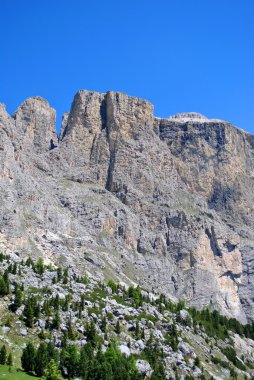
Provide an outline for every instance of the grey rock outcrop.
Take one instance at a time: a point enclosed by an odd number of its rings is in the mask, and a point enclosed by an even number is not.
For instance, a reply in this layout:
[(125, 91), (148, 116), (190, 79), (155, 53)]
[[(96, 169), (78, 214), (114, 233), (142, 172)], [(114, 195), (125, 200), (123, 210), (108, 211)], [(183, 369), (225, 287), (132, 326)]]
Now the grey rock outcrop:
[(82, 273), (89, 272), (100, 278), (116, 278), (127, 283), (137, 283), (146, 288), (160, 292), (172, 294), (198, 307), (206, 305), (220, 309), (224, 313), (244, 321), (253, 319), (254, 262), (253, 258), (254, 242), (253, 224), (254, 220), (253, 202), (254, 168), (254, 137), (224, 121), (210, 120), (197, 113), (178, 114), (165, 120), (153, 117), (153, 106), (147, 101), (111, 91), (105, 94), (80, 90), (75, 97), (70, 112), (63, 115), (61, 135), (58, 142), (55, 127), (55, 112), (44, 99), (37, 97), (26, 100), (12, 116), (7, 114), (4, 107), (0, 106), (0, 245), (2, 249), (19, 251), (23, 256), (43, 256), (46, 261), (72, 266)]

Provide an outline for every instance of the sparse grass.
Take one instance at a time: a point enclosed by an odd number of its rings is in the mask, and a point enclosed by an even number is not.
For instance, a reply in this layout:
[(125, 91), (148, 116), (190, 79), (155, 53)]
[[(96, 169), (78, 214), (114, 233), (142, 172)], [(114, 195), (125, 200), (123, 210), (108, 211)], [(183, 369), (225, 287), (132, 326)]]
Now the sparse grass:
[(127, 304), (127, 302), (125, 302), (122, 298), (117, 295), (113, 295), (112, 298), (116, 300), (116, 302), (125, 306), (129, 306), (131, 305)]
[(150, 314), (147, 314), (143, 312), (142, 312), (138, 315), (137, 319), (138, 317), (138, 320), (141, 320), (143, 318), (148, 321), (153, 321), (151, 322), (156, 323), (158, 320), (159, 319)]
[(107, 238), (111, 236), (111, 234), (109, 232), (105, 231), (100, 231), (97, 235), (98, 238), (102, 238), (103, 240), (103, 238)]

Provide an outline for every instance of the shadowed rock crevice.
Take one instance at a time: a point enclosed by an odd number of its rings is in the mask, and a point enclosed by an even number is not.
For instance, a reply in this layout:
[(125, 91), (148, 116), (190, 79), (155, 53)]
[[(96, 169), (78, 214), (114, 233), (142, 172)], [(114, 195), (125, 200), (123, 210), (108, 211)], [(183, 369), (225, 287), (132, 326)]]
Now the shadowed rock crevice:
[(114, 148), (110, 151), (110, 159), (107, 174), (106, 186), (104, 187), (109, 191), (113, 191), (113, 192), (117, 189), (114, 189), (112, 185), (113, 183), (113, 178), (115, 165), (116, 159), (116, 154), (117, 154)]
[(207, 227), (205, 230), (205, 232), (208, 237), (210, 242), (210, 246), (215, 256), (217, 256), (222, 257), (222, 253), (218, 245), (214, 229), (213, 225), (211, 228), (211, 232)]

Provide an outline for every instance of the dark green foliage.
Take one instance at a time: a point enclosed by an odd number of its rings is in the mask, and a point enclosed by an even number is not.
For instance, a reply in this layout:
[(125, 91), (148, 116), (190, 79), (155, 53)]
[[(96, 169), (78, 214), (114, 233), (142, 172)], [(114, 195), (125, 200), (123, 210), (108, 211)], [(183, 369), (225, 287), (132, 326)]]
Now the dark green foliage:
[(138, 320), (136, 321), (135, 330), (135, 338), (138, 339), (139, 339), (140, 335), (140, 329)]
[(51, 317), (51, 313), (52, 313), (50, 304), (49, 300), (45, 300), (43, 304), (43, 307), (42, 308), (45, 314), (45, 316), (49, 317), (50, 315)]
[(89, 281), (88, 277), (85, 276), (81, 278), (80, 282), (86, 285), (90, 282)]
[(81, 296), (80, 306), (82, 311), (84, 310), (85, 302), (85, 297), (83, 293)]
[(21, 289), (15, 282), (14, 297), (14, 301), (12, 305), (11, 304), (10, 308), (14, 313), (22, 304), (22, 298), (23, 298)]
[(59, 355), (58, 351), (55, 347), (53, 342), (51, 340), (47, 345), (47, 353), (50, 360), (52, 359), (56, 362), (54, 363), (58, 363), (59, 359)]
[(60, 358), (60, 365), (61, 371), (64, 376), (65, 372), (67, 370), (68, 378), (72, 378), (79, 375), (79, 352), (76, 345), (69, 345), (61, 351)]
[(93, 346), (90, 344), (92, 343), (87, 343), (86, 345), (81, 348), (79, 364), (79, 371), (80, 375), (83, 380), (89, 380), (90, 376), (90, 374), (93, 374), (94, 359)]
[(39, 258), (35, 264), (34, 267), (35, 272), (40, 275), (42, 275), (44, 273), (45, 269), (44, 263), (42, 258)]
[(34, 263), (32, 259), (30, 257), (26, 260), (26, 264), (25, 262), (26, 266), (30, 267), (34, 267)]
[(6, 287), (5, 282), (2, 276), (0, 276), (0, 295), (2, 296), (6, 294)]
[(53, 305), (53, 306), (55, 310), (59, 310), (60, 304), (59, 296), (58, 293), (54, 299), (53, 297), (53, 303), (52, 301)]
[(3, 262), (5, 258), (5, 256), (1, 251), (0, 253), (0, 262)]
[(107, 285), (110, 287), (113, 293), (116, 293), (118, 288), (117, 284), (112, 280), (109, 280)]
[(166, 342), (172, 347), (173, 351), (175, 351), (176, 353), (178, 346), (178, 335), (175, 323), (173, 323), (170, 329), (166, 335)]
[(179, 301), (176, 305), (176, 311), (179, 311), (185, 308), (185, 301), (183, 300), (179, 300)]
[(105, 315), (102, 319), (101, 326), (101, 331), (104, 333), (106, 333), (107, 327), (107, 321)]
[(17, 273), (17, 264), (16, 262), (13, 264), (12, 273), (14, 275), (18, 274)]
[(9, 278), (9, 274), (8, 270), (5, 270), (3, 277), (3, 279), (5, 283), (5, 294), (9, 294), (10, 292), (10, 285)]
[(66, 268), (64, 269), (63, 278), (63, 284), (67, 284), (68, 282), (69, 277), (68, 274), (68, 269)]
[(57, 329), (57, 331), (60, 327), (61, 322), (61, 318), (60, 315), (59, 310), (56, 310), (55, 315), (52, 322), (52, 329)]
[(23, 351), (22, 353), (21, 360), (22, 368), (23, 368), (25, 372), (34, 372), (35, 362), (36, 351), (32, 343), (29, 342), (26, 347)]
[(26, 326), (31, 328), (33, 327), (34, 319), (34, 312), (32, 304), (30, 299), (29, 299), (26, 304), (24, 311), (24, 315), (26, 319)]
[[(107, 377), (108, 379), (117, 380), (136, 380), (141, 378), (136, 368), (134, 359), (131, 357), (127, 358), (118, 351), (114, 346), (115, 345), (110, 344), (105, 353), (104, 356), (106, 360), (106, 363), (108, 363), (107, 368), (111, 367), (112, 371), (112, 377), (110, 377), (110, 371), (107, 372)], [(95, 361), (95, 366), (98, 366), (98, 362)]]
[(94, 344), (96, 339), (95, 340), (96, 336), (96, 331), (95, 324), (93, 320), (92, 319), (90, 323), (87, 327), (86, 336), (87, 334), (87, 340), (91, 342), (93, 344)]
[[(82, 380), (142, 380), (142, 377), (139, 373), (136, 367), (134, 358), (132, 357), (127, 358), (116, 349), (111, 343), (104, 354), (99, 348), (96, 354), (91, 343), (87, 343), (79, 352), (76, 345), (68, 345), (61, 350), (59, 366), (63, 376), (66, 378), (71, 379), (75, 377), (81, 377)], [(51, 380), (56, 380), (60, 379), (57, 365), (58, 361), (58, 358), (53, 358), (54, 354), (48, 352), (47, 358), (44, 362), (47, 367), (46, 375), (46, 379)], [(164, 370), (159, 363), (156, 370), (159, 377), (156, 379), (165, 379), (160, 375), (164, 373)], [(45, 344), (43, 351), (40, 346), (36, 354), (36, 357), (38, 361), (39, 354), (45, 357)], [(53, 373), (57, 374), (55, 378), (51, 376)], [(36, 373), (39, 377), (38, 367)], [(42, 372), (42, 368), (40, 366), (40, 373)], [(50, 356), (50, 363), (48, 357)]]
[(227, 358), (230, 361), (238, 368), (244, 371), (246, 370), (246, 366), (237, 358), (236, 353), (233, 347), (229, 346), (225, 346), (227, 347), (221, 349), (221, 350)]
[(36, 297), (35, 296), (31, 296), (26, 300), (25, 305), (24, 314), (26, 326), (32, 328), (34, 323), (34, 318), (39, 318), (40, 316), (40, 306)]
[(4, 274), (2, 277), (0, 274), (0, 296), (2, 296), (6, 295), (10, 293), (10, 289), (9, 274), (8, 270), (5, 270)]
[(120, 334), (121, 331), (120, 322), (118, 318), (115, 329), (116, 334)]
[(142, 354), (142, 357), (149, 362), (151, 366), (155, 371), (156, 368), (156, 372), (159, 371), (158, 367), (161, 368), (161, 366), (164, 367), (163, 362), (163, 351), (159, 348), (158, 341), (154, 338), (152, 334), (151, 334), (147, 342), (144, 350)]
[[(150, 379), (151, 380), (165, 380), (166, 376), (165, 368), (164, 368), (163, 364), (159, 362), (160, 363), (156, 363), (154, 367), (154, 370)], [(186, 377), (185, 378), (186, 380)]]
[(35, 360), (34, 369), (37, 376), (43, 376), (45, 373), (45, 371), (49, 363), (50, 359), (48, 355), (47, 346), (44, 342), (42, 342), (39, 347), (36, 353)]
[(4, 365), (6, 363), (7, 357), (7, 352), (6, 347), (4, 344), (1, 348), (0, 353), (0, 364)]
[(200, 360), (198, 356), (197, 355), (194, 361), (194, 365), (198, 367), (200, 367)]
[(230, 364), (226, 361), (219, 359), (221, 358), (215, 357), (211, 356), (213, 357), (211, 359), (214, 364), (218, 365), (218, 364), (223, 367), (229, 370), (231, 375), (231, 377), (229, 378), (236, 379), (237, 379), (237, 375), (236, 373)]
[(12, 367), (13, 363), (13, 357), (11, 352), (10, 352), (7, 358), (6, 364), (10, 367)]
[(61, 380), (62, 378), (60, 371), (56, 363), (52, 358), (49, 363), (45, 374), (46, 376), (46, 380)]
[(220, 315), (216, 310), (212, 312), (209, 311), (209, 309), (204, 309), (200, 311), (194, 308), (190, 308), (189, 311), (193, 319), (193, 323), (195, 327), (197, 324), (204, 329), (208, 336), (215, 336), (219, 339), (224, 339), (228, 337), (228, 335), (227, 318), (223, 316)]
[(209, 336), (215, 336), (219, 339), (223, 340), (229, 336), (228, 332), (229, 330), (238, 334), (241, 336), (245, 336), (248, 338), (254, 339), (254, 324), (250, 324), (242, 325), (239, 321), (234, 318), (228, 318), (219, 314), (218, 310), (211, 311), (207, 308), (200, 311), (194, 308), (190, 308), (189, 311), (193, 319), (194, 326), (200, 325), (205, 331)]
[(57, 268), (57, 282), (60, 282), (62, 279), (62, 270), (59, 266), (59, 268)]
[(77, 336), (77, 333), (71, 321), (71, 318), (69, 318), (67, 324), (67, 335), (70, 340), (75, 340)]
[(137, 308), (137, 307), (142, 306), (143, 300), (142, 294), (140, 289), (138, 285), (135, 289), (133, 286), (130, 286), (127, 293), (128, 297), (132, 299), (133, 306)]

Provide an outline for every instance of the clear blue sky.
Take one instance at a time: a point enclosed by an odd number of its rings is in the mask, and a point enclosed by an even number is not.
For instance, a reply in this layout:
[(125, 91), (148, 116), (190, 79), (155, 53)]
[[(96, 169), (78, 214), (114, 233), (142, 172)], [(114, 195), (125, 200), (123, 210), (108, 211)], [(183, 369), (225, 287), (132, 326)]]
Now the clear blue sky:
[(109, 90), (122, 91), (132, 95), (149, 99), (155, 106), (155, 116), (166, 117), (179, 112), (196, 111), (211, 117), (228, 120), (239, 127), (254, 133), (254, 0), (248, 0), (125, 0), (74, 0), (70, 1), (62, 0), (2, 0), (0, 31), (1, 38), (0, 57), (0, 102), (6, 103), (8, 112), (12, 113), (29, 96), (39, 95), (46, 98), (57, 111), (59, 127), (62, 113), (69, 110), (74, 95), (80, 88), (103, 92)]

